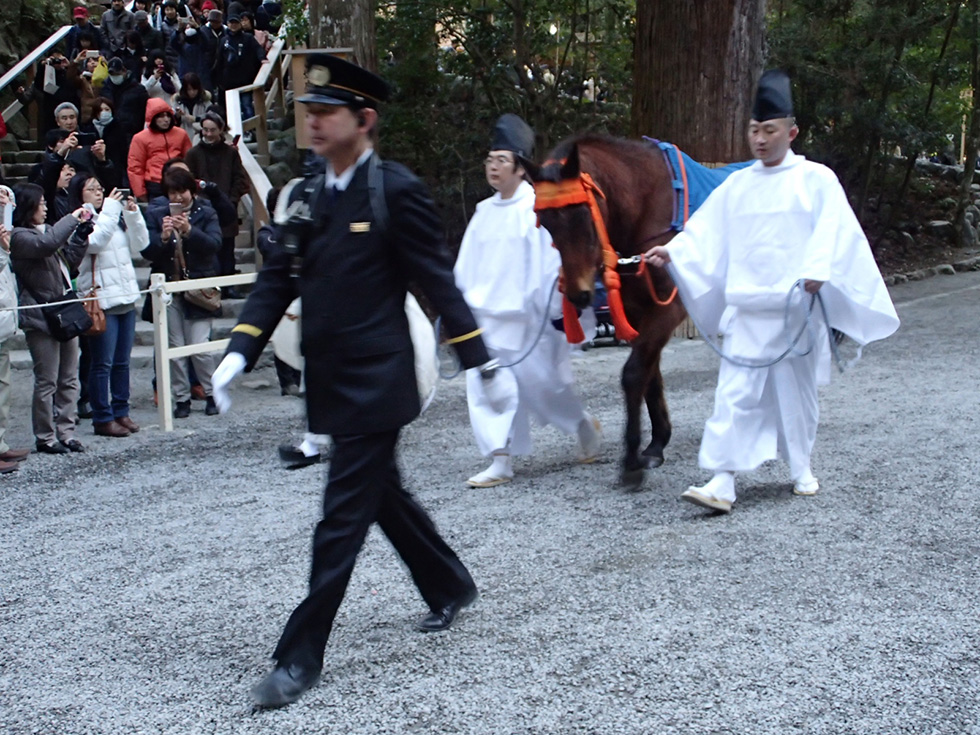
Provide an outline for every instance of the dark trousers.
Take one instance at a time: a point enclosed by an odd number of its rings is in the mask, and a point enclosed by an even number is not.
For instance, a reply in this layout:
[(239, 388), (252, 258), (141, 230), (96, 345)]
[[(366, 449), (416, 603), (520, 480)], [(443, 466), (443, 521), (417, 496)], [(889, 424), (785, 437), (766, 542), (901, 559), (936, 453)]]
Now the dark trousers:
[(358, 554), (371, 524), (376, 521), (407, 567), (424, 600), (432, 610), (438, 610), (476, 587), (471, 576), (456, 555), (439, 535), (432, 521), (418, 503), (401, 485), (395, 454), (398, 430), (365, 435), (334, 435), (331, 464), (323, 501), (323, 517), (314, 531), (309, 593), (289, 618), (273, 656), (282, 665), (298, 664), (317, 669), (322, 668), (324, 651), (336, 613), (343, 598)]
[(105, 314), (106, 328), (105, 333), (87, 338), (91, 357), (88, 393), (93, 413), (93, 423), (106, 423), (129, 415), (130, 381), (130, 360), (134, 339), (136, 310), (132, 309), (122, 314)]
[(218, 255), (219, 275), (233, 275), (236, 269), (235, 256), (235, 237), (223, 237)]
[(90, 399), (89, 390), (92, 356), (90, 342), (90, 338), (85, 335), (80, 335), (78, 339), (79, 341), (79, 359), (78, 363), (79, 381), (79, 386), (78, 403), (89, 403)]
[(279, 358), (274, 356), (274, 363), (281, 390), (284, 391), (291, 386), (299, 387), (302, 377), (301, 371), (294, 368)]

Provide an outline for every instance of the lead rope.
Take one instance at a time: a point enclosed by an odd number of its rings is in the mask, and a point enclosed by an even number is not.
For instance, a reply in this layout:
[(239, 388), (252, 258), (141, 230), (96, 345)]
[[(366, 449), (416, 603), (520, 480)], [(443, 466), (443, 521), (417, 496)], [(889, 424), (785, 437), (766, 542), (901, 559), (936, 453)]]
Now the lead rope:
[[(816, 323), (813, 317), (814, 304), (819, 305), (822, 318), (827, 327), (828, 337), (832, 356), (839, 372), (844, 373), (846, 369), (853, 367), (862, 357), (863, 346), (859, 345), (856, 356), (847, 362), (843, 361), (840, 355), (839, 348), (829, 321), (826, 306), (819, 292), (811, 295), (804, 322), (800, 329), (790, 341), (784, 352), (774, 359), (760, 362), (740, 359), (727, 355), (693, 314), (689, 310), (688, 314), (705, 343), (722, 359), (735, 366), (750, 369), (761, 369), (773, 366), (790, 356), (804, 356), (810, 353), (816, 345)], [(784, 324), (788, 333), (794, 292), (799, 289), (806, 295), (804, 279), (798, 279), (788, 291), (784, 308)], [(666, 266), (677, 288), (684, 290), (683, 282), (673, 265), (669, 262)], [(805, 332), (810, 336), (810, 345), (805, 351), (799, 352), (795, 349)], [(687, 294), (682, 292), (681, 297), (683, 302), (694, 303), (686, 298)]]
[[(500, 364), (497, 368), (511, 368), (521, 363), (533, 352), (543, 335), (547, 325), (551, 322), (549, 311), (552, 296), (559, 281), (560, 276), (555, 278), (548, 292), (549, 297), (546, 303), (541, 322), (536, 335), (531, 344), (520, 357), (508, 364)], [(440, 378), (447, 380), (457, 377), (463, 370), (462, 364), (455, 352), (451, 353), (455, 370), (448, 374), (443, 372), (439, 353), (440, 339), (441, 317), (438, 317), (434, 325), (437, 364)]]

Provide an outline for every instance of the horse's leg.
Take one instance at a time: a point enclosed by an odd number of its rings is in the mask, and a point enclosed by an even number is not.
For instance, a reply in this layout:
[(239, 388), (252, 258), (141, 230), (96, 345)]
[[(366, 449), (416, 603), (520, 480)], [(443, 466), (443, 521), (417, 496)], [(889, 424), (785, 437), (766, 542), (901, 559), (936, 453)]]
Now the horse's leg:
[(663, 349), (669, 341), (675, 328), (683, 321), (686, 313), (678, 303), (665, 309), (660, 309), (654, 321), (656, 332), (650, 336), (651, 346), (644, 364), (647, 369), (645, 399), (652, 426), (652, 437), (650, 443), (643, 452), (648, 461), (648, 466), (655, 469), (664, 463), (664, 449), (670, 440), (672, 432), (661, 369), (661, 358)]
[(665, 396), (663, 379), (660, 367), (661, 348), (656, 351), (653, 359), (649, 375), (648, 385), (645, 395), (645, 399), (652, 426), (652, 438), (650, 443), (642, 453), (647, 459), (647, 467), (656, 468), (662, 465), (664, 461), (664, 449), (671, 439), (672, 428)]
[(624, 394), (627, 416), (625, 434), (626, 453), (624, 457), (621, 478), (622, 483), (628, 490), (637, 490), (642, 483), (646, 461), (639, 456), (641, 434), (640, 419), (640, 407), (646, 391), (646, 372), (643, 350), (639, 349), (639, 345), (635, 345), (623, 368), (621, 382)]

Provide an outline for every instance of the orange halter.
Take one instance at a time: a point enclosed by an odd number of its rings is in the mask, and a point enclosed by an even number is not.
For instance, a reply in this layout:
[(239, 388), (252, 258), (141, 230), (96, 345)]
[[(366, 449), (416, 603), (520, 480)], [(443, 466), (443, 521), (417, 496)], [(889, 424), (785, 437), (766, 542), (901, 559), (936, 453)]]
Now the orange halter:
[[(588, 173), (582, 172), (577, 179), (568, 179), (557, 182), (543, 181), (535, 182), (534, 186), (536, 195), (535, 212), (547, 209), (557, 209), (580, 204), (588, 205), (602, 250), (604, 268), (603, 279), (607, 291), (609, 305), (617, 339), (633, 341), (639, 334), (627, 320), (622, 300), (620, 275), (617, 270), (618, 256), (611, 244), (605, 222), (598, 204), (597, 196), (606, 199), (605, 194)], [(568, 341), (584, 341), (584, 336), (573, 307), (567, 299), (563, 299), (563, 313)], [(669, 304), (676, 294), (676, 290), (666, 302), (662, 302), (657, 297), (647, 271), (647, 284), (655, 301), (661, 305)], [(573, 331), (577, 326), (577, 332), (569, 331), (571, 323)]]

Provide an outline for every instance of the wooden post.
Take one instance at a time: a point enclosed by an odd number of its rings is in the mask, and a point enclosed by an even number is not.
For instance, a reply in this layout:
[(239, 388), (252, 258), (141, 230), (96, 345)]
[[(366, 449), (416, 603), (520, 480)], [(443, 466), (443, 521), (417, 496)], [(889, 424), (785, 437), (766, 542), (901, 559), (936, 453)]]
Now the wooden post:
[(163, 290), (166, 280), (165, 273), (152, 273), (150, 279), (154, 333), (154, 357), (156, 368), (159, 425), (162, 431), (169, 432), (173, 430), (173, 423), (171, 405), (171, 386), (170, 361), (168, 353), (169, 343), (169, 333), (167, 309), (165, 301), (166, 295)]

